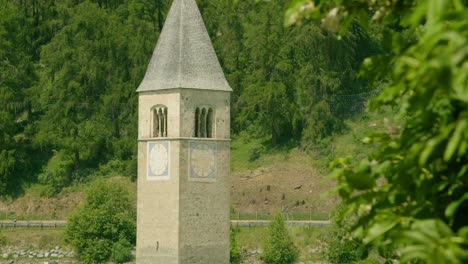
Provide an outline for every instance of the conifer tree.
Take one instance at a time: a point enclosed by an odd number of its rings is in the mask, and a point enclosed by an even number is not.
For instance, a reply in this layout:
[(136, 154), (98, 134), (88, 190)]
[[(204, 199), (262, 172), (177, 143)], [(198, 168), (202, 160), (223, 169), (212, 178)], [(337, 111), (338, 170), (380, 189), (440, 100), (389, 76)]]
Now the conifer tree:
[(268, 227), (268, 231), (269, 235), (265, 243), (264, 252), (261, 258), (268, 264), (290, 264), (294, 263), (298, 259), (299, 251), (292, 241), (285, 224), (284, 219), (281, 213), (276, 213), (273, 220)]

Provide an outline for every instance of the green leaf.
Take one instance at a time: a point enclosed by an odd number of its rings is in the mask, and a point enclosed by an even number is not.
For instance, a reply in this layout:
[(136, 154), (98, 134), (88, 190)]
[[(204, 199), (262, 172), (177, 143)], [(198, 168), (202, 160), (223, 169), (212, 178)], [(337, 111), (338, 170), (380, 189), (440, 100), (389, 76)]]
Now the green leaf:
[(461, 198), (456, 201), (451, 202), (447, 207), (445, 211), (445, 216), (450, 219), (452, 219), (459, 206), (465, 201), (468, 200), (468, 193), (465, 193)]
[(442, 16), (443, 12), (447, 11), (444, 8), (444, 2), (449, 2), (445, 0), (428, 0), (428, 5), (427, 16), (428, 24), (434, 24), (439, 21)]
[(346, 180), (351, 187), (357, 190), (366, 190), (371, 188), (375, 186), (375, 180), (372, 176), (370, 172), (359, 173), (351, 172), (350, 172), (345, 174), (345, 176)]
[(403, 262), (409, 262), (412, 260), (416, 259), (420, 259), (424, 260), (428, 259), (430, 255), (426, 245), (412, 245), (404, 247), (400, 250), (401, 256), (402, 263)]
[(388, 220), (379, 221), (370, 226), (368, 230), (367, 234), (363, 240), (364, 244), (368, 244), (376, 239), (377, 239), (393, 228), (397, 225), (396, 221), (392, 219), (388, 219)]
[(447, 145), (446, 149), (444, 153), (444, 159), (445, 161), (449, 161), (452, 157), (456, 150), (456, 149), (460, 142), (467, 126), (467, 121), (465, 120), (461, 120), (457, 125), (454, 132)]

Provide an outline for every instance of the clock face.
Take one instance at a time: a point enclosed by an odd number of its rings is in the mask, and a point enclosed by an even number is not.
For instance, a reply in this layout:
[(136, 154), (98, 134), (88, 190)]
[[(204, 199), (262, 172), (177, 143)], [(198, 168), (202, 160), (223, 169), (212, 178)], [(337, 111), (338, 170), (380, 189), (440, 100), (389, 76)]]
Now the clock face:
[(208, 179), (212, 179), (216, 178), (216, 165), (215, 161), (216, 151), (216, 143), (212, 143), (190, 142), (190, 178)]
[(148, 177), (165, 177), (169, 176), (169, 142), (148, 142)]

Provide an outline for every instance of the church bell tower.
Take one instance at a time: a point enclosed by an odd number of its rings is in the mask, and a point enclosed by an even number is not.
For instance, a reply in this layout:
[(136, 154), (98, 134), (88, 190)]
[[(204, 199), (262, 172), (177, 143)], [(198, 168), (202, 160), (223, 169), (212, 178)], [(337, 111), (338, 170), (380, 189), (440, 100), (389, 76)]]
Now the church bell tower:
[(226, 80), (212, 45), (195, 0), (174, 0), (144, 78), (138, 89), (139, 100), (137, 231), (137, 245), (136, 260), (138, 264), (225, 264), (229, 263), (230, 147), (230, 97), (232, 90)]

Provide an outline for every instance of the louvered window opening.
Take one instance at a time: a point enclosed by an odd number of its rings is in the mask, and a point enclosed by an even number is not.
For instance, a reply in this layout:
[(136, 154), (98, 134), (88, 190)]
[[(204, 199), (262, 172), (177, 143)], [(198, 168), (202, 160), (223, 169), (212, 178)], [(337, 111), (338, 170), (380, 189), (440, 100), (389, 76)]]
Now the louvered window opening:
[(195, 111), (195, 131), (194, 136), (198, 138), (212, 138), (213, 136), (213, 110), (209, 107), (197, 107)]
[(156, 138), (159, 137), (167, 137), (167, 126), (168, 120), (167, 115), (168, 117), (168, 111), (167, 107), (163, 106), (156, 106), (152, 108), (153, 126), (152, 133), (152, 137)]

